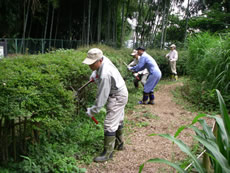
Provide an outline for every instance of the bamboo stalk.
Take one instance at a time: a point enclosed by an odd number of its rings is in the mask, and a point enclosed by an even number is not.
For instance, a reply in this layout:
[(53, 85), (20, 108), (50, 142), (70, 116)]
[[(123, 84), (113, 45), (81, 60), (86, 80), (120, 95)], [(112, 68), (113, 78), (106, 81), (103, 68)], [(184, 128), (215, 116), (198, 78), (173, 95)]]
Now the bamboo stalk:
[(26, 153), (26, 131), (27, 123), (27, 119), (25, 116), (24, 125), (23, 138), (23, 152)]
[(15, 127), (14, 120), (12, 120), (12, 133), (13, 147), (13, 153), (14, 161), (16, 161), (16, 145), (15, 132)]

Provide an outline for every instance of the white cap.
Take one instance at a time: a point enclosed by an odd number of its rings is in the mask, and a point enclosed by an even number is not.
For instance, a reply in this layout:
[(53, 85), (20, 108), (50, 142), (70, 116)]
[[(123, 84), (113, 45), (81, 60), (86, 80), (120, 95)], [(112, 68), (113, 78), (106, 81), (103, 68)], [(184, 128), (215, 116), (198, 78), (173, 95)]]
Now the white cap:
[(177, 45), (173, 44), (169, 47), (173, 47), (176, 48), (176, 46)]
[(98, 60), (99, 60), (103, 57), (103, 53), (100, 49), (96, 48), (93, 48), (88, 51), (88, 55), (87, 56), (83, 62), (85, 64), (90, 65), (94, 63)]
[(138, 52), (138, 51), (134, 49), (132, 53), (130, 54), (133, 56), (137, 54)]

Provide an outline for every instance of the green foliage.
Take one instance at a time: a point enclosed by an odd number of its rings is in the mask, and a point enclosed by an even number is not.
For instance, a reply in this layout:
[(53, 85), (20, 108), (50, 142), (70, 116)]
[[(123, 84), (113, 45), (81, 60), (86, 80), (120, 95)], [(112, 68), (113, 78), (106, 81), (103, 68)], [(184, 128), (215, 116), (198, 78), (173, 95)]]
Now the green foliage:
[[(53, 119), (68, 120), (74, 112), (75, 107), (74, 105), (73, 92), (69, 90), (68, 86), (72, 85), (75, 87), (82, 85), (82, 79), (86, 79), (88, 71), (81, 63), (82, 58), (86, 55), (72, 50), (65, 51), (63, 50), (57, 50), (59, 51), (49, 53), (49, 54), (29, 56), (18, 57), (10, 59), (3, 59), (0, 64), (1, 69), (0, 82), (1, 82), (0, 89), (0, 103), (2, 107), (0, 111), (1, 117), (6, 117), (10, 119), (14, 119), (20, 117), (29, 117), (33, 116), (33, 121), (47, 123), (47, 121), (52, 121)], [(81, 57), (80, 61), (75, 57)]]
[[(151, 55), (156, 61), (162, 73), (163, 77), (167, 77), (171, 75), (171, 71), (169, 63), (167, 58), (165, 58), (165, 55), (171, 50), (164, 50), (154, 49), (150, 49), (152, 50), (147, 50), (147, 53)], [(177, 68), (178, 75), (185, 75), (186, 73), (186, 69), (185, 65), (188, 57), (187, 51), (181, 50), (176, 50), (178, 51), (178, 55)]]
[[(211, 116), (203, 114), (197, 116), (190, 125), (180, 127), (175, 134), (174, 137), (168, 134), (153, 134), (150, 136), (158, 135), (162, 137), (166, 138), (178, 145), (180, 149), (184, 152), (192, 159), (193, 163), (193, 167), (199, 172), (206, 172), (207, 165), (203, 165), (190, 150), (190, 148), (180, 140), (176, 138), (185, 128), (192, 128), (196, 133), (194, 139), (204, 146), (209, 157), (211, 161), (211, 168), (216, 172), (229, 172), (230, 168), (230, 150), (229, 152), (230, 144), (230, 120), (226, 106), (222, 97), (219, 91), (217, 89), (218, 101), (219, 99), (221, 117), (217, 116)], [(163, 159), (151, 159), (146, 162), (151, 162), (164, 163), (174, 167), (177, 171), (182, 172), (186, 172), (186, 170), (181, 169), (180, 165), (175, 164)], [(209, 117), (215, 119), (217, 129), (212, 130), (212, 128), (208, 125), (204, 119), (199, 119), (202, 117)], [(201, 130), (196, 126), (193, 125), (198, 122), (199, 122), (202, 128)], [(139, 172), (141, 172), (144, 166), (143, 163), (140, 167)]]
[[(198, 103), (206, 105), (210, 101), (210, 105), (217, 104), (218, 103), (216, 97), (214, 98), (215, 94), (214, 89), (219, 89), (226, 101), (227, 107), (230, 107), (230, 98), (228, 93), (230, 92), (230, 67), (229, 69), (230, 63), (230, 52), (229, 54), (230, 46), (229, 41), (230, 41), (228, 37), (220, 37), (216, 35), (212, 35), (208, 33), (203, 33), (205, 34), (200, 34), (195, 37), (191, 37), (188, 44), (189, 50), (189, 55), (188, 59), (186, 63), (186, 70), (192, 79), (196, 81), (188, 84), (192, 87), (191, 88), (188, 94), (192, 98), (189, 100), (193, 100)], [(216, 109), (216, 106), (213, 107)]]
[[(229, 8), (230, 7), (229, 3), (228, 5), (221, 2), (222, 3), (213, 1), (212, 3), (214, 2), (215, 3), (210, 5), (212, 6), (208, 8), (210, 9), (205, 11), (204, 11), (202, 15), (197, 17), (192, 17), (190, 20), (189, 24), (191, 28), (198, 29), (204, 32), (206, 32), (208, 31), (213, 33), (218, 32), (224, 32), (229, 24), (230, 19), (230, 15), (229, 11), (227, 12), (226, 8)], [(225, 7), (225, 10), (222, 9), (224, 9)]]

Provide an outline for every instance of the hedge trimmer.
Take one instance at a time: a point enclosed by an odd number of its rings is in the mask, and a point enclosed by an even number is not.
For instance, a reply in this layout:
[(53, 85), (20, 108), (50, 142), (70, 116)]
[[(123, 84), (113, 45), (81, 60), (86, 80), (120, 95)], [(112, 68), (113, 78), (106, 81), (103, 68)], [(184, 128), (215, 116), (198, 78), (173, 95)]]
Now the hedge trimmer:
[[(79, 104), (81, 104), (82, 101), (81, 100), (79, 96), (80, 93), (82, 89), (83, 89), (91, 83), (95, 81), (94, 80), (90, 80), (87, 82), (76, 91), (72, 86), (70, 86), (72, 90), (73, 90), (75, 94), (74, 94), (76, 99)], [(98, 122), (94, 116), (93, 115), (92, 119), (97, 125), (98, 123)], [(85, 105), (83, 103), (82, 106), (86, 109)]]

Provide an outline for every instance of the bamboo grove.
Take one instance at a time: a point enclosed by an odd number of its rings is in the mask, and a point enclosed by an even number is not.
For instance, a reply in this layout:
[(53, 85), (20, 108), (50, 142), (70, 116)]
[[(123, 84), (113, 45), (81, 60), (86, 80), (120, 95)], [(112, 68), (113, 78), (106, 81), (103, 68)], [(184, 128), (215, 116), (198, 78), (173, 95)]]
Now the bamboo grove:
[[(143, 44), (147, 46), (164, 48), (165, 43), (174, 42), (184, 43), (188, 35), (198, 31), (204, 31), (216, 32), (228, 30), (229, 22), (230, 5), (229, 1), (221, 0), (212, 1), (208, 0), (199, 0), (195, 1), (187, 0), (99, 0), (70, 0), (66, 1), (62, 0), (2, 0), (0, 3), (0, 9), (1, 13), (0, 18), (1, 25), (0, 32), (0, 38), (32, 38), (53, 39), (80, 40), (82, 44), (101, 43), (106, 43), (115, 46), (123, 46), (125, 41), (129, 39), (134, 41), (137, 44)], [(132, 25), (127, 21), (131, 21)]]

